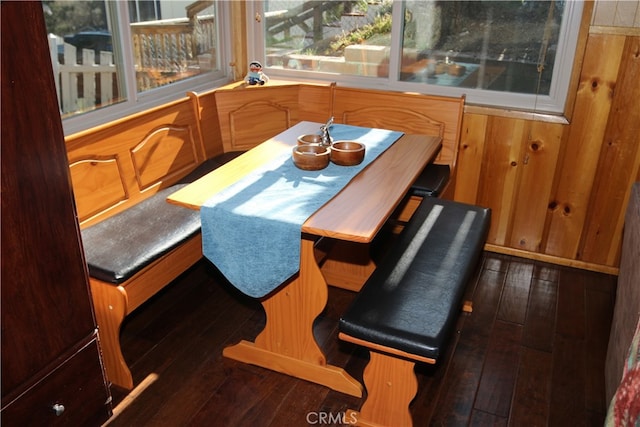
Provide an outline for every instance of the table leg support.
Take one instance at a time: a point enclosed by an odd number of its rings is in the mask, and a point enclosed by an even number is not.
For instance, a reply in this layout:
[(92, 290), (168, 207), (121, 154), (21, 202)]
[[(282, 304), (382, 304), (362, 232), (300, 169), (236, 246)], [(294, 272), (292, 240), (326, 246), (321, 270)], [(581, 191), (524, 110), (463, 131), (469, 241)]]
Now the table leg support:
[(224, 356), (232, 359), (262, 367), (331, 388), (333, 390), (357, 397), (362, 397), (363, 389), (362, 385), (341, 368), (330, 365), (320, 365), (266, 350), (259, 347), (255, 344), (247, 341), (242, 341), (236, 345), (225, 348), (223, 352)]
[(266, 314), (266, 326), (253, 343), (243, 341), (236, 345), (224, 349), (223, 355), (236, 360), (256, 365), (323, 385), (335, 390), (358, 397), (362, 396), (363, 388), (361, 384), (340, 368), (326, 364), (326, 358), (315, 340), (313, 333), (313, 323), (326, 305), (328, 294), (327, 285), (314, 257), (314, 240), (302, 239), (300, 269), (300, 273), (274, 293), (262, 301)]

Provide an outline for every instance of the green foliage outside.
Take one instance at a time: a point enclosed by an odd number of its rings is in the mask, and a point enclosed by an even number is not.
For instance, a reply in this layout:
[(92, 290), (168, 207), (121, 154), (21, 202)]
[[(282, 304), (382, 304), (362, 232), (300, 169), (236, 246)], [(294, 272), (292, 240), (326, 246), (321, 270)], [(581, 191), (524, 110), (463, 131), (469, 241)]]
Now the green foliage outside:
[(345, 34), (330, 44), (333, 55), (341, 55), (345, 48), (350, 45), (359, 44), (363, 44), (377, 36), (385, 35), (390, 36), (391, 32), (392, 17), (391, 12), (378, 16), (372, 24), (365, 25), (347, 34)]
[(44, 0), (43, 5), (46, 26), (48, 32), (61, 36), (72, 34), (82, 31), (108, 30), (106, 19), (105, 0), (85, 1), (60, 1)]

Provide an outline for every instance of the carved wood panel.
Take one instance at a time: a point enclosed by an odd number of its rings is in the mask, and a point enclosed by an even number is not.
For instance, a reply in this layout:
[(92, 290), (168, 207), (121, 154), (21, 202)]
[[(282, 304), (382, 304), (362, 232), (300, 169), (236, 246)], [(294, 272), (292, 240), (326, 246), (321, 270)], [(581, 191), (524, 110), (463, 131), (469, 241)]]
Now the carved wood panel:
[(199, 159), (197, 147), (194, 143), (193, 130), (188, 126), (167, 125), (151, 130), (130, 152), (131, 159), (135, 173), (139, 191), (143, 191), (152, 186), (173, 178), (179, 178), (185, 175), (199, 164)]

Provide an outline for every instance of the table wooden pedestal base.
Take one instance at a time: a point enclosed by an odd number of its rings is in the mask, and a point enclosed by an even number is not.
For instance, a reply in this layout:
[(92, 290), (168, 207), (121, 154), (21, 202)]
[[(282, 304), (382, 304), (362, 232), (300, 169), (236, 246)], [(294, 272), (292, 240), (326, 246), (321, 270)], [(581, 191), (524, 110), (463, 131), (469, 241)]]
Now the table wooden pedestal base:
[(358, 293), (370, 275), (372, 274), (376, 267), (370, 255), (370, 245), (366, 244), (344, 241), (335, 241), (322, 265), (321, 270), (326, 282), (331, 286), (340, 288), (356, 292)]
[(328, 296), (327, 284), (314, 257), (314, 240), (302, 238), (301, 246), (300, 272), (271, 295), (267, 296), (262, 302), (266, 315), (266, 326), (253, 343), (244, 341), (224, 349), (223, 356), (259, 366), (329, 387), (334, 390), (358, 397), (362, 396), (363, 386), (341, 368), (326, 364), (326, 358), (315, 340), (313, 333), (313, 324), (326, 305)]
[(341, 368), (330, 365), (321, 365), (290, 357), (259, 348), (253, 342), (242, 341), (237, 344), (224, 349), (223, 355), (228, 358), (255, 365), (328, 387), (333, 390), (357, 397), (362, 397), (363, 391), (362, 385)]

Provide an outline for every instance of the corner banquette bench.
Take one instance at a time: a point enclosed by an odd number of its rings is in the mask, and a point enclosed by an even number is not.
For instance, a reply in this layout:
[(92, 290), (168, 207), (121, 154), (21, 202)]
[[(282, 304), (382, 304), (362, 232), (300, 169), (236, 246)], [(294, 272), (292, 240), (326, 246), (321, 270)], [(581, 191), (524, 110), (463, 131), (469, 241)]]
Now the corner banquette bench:
[[(240, 85), (234, 84), (201, 95), (201, 102), (211, 104), (210, 98), (215, 98), (215, 115), (220, 125), (220, 130), (225, 151), (246, 150), (302, 120), (324, 123), (330, 116), (334, 116), (334, 122), (359, 126), (384, 128), (412, 134), (436, 135), (443, 138), (442, 149), (434, 163), (427, 166), (411, 189), (416, 197), (433, 196), (454, 199), (455, 179), (465, 97), (449, 97), (401, 92), (342, 87), (334, 83), (327, 85), (314, 85), (270, 80), (269, 85), (264, 87), (244, 88)], [(257, 123), (255, 117), (263, 118), (264, 123)], [(417, 197), (413, 202), (417, 205)]]
[[(436, 162), (446, 169), (445, 174), (435, 173), (445, 185), (429, 193), (421, 193), (417, 184), (407, 218), (423, 195), (453, 195), (453, 184), (464, 98), (450, 98), (369, 90), (339, 88), (334, 84), (307, 84), (270, 81), (269, 87), (243, 88), (238, 83), (201, 93), (190, 93), (182, 99), (68, 136), (66, 140), (70, 169), (107, 376), (113, 384), (126, 389), (133, 388), (133, 379), (120, 349), (119, 332), (124, 318), (201, 258), (202, 250), (198, 212), (170, 205), (164, 199), (183, 185), (270, 137), (302, 120), (323, 122), (332, 115), (337, 123), (391, 128), (409, 133), (439, 135), (443, 137), (443, 148)], [(422, 178), (434, 176), (425, 170)]]
[(339, 338), (369, 348), (370, 360), (364, 371), (364, 379), (367, 395), (359, 413), (351, 410), (346, 418), (358, 420), (357, 425), (400, 427), (413, 425), (408, 405), (417, 393), (417, 380), (414, 373), (415, 361), (435, 364), (442, 353), (455, 325), (466, 287), (476, 270), (489, 229), (491, 213), (489, 209), (426, 196), (421, 202), (396, 242), (339, 320)]
[(125, 317), (195, 263), (202, 258), (199, 212), (168, 204), (165, 199), (169, 194), (234, 157), (235, 153), (223, 154), (207, 159), (199, 127), (197, 99), (192, 96), (180, 100), (66, 137), (70, 170), (95, 309), (107, 378), (113, 384), (126, 389), (133, 388), (132, 375), (122, 355), (119, 339), (120, 328)]

